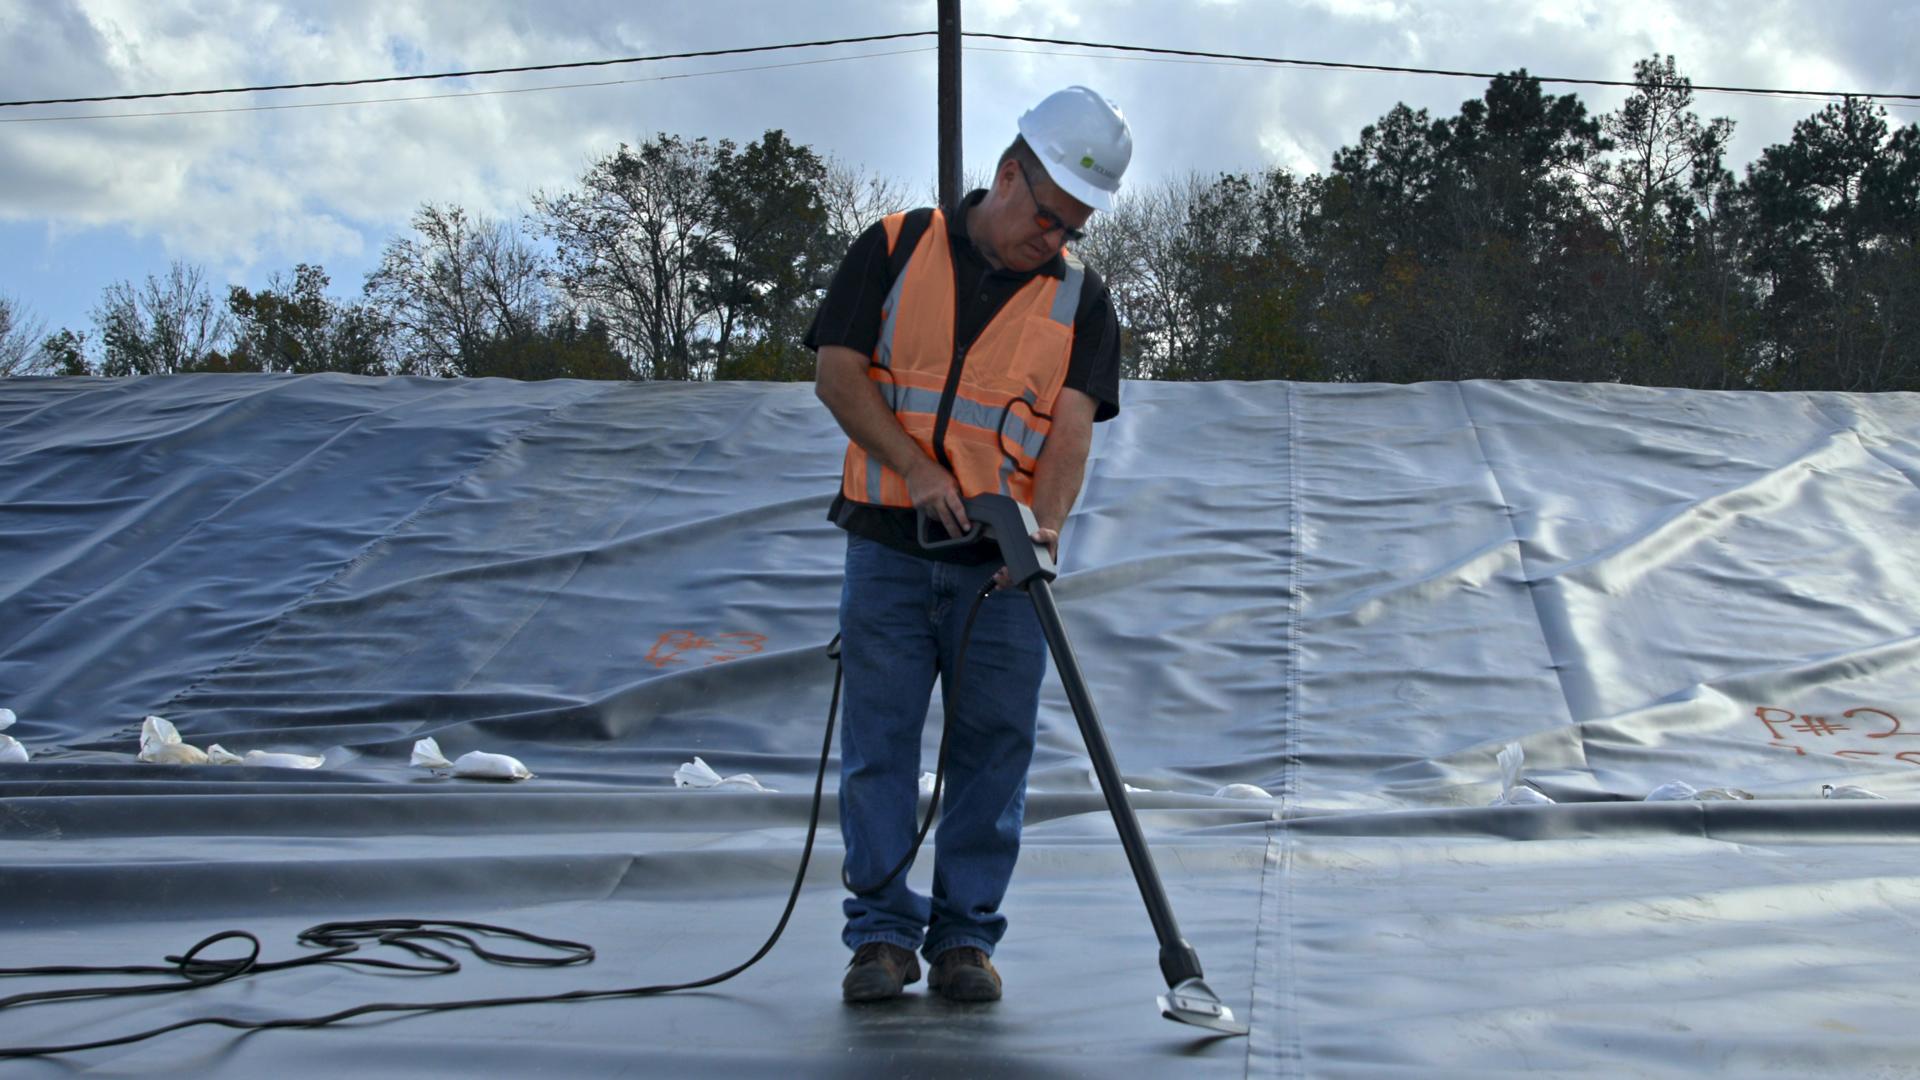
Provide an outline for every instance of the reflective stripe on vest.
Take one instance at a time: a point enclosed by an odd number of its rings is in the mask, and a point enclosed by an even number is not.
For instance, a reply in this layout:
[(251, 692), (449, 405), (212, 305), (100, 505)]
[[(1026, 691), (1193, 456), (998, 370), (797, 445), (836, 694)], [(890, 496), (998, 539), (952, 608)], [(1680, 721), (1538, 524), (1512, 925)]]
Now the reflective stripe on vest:
[[(995, 491), (1031, 504), (1033, 473), (1050, 429), (1052, 411), (1065, 378), (1072, 346), (1074, 320), (1086, 274), (1078, 257), (1063, 249), (1064, 277), (1036, 274), (999, 310), (965, 351), (947, 416), (943, 447), (964, 497)], [(929, 456), (937, 459), (933, 439), (955, 359), (955, 286), (945, 216), (937, 209), (883, 303), (881, 333), (867, 370), (903, 428)], [(850, 441), (843, 469), (843, 495), (856, 502), (901, 507), (912, 506), (904, 479)], [(889, 247), (899, 237), (902, 213), (886, 220)]]

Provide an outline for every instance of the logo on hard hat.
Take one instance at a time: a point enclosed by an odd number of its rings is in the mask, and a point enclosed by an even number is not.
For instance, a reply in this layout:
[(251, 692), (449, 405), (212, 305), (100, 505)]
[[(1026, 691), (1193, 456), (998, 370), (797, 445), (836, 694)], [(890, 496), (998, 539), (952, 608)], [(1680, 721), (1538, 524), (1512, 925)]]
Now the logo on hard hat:
[(1082, 168), (1089, 169), (1103, 176), (1109, 177), (1117, 182), (1119, 179), (1118, 175), (1099, 165), (1091, 155), (1083, 155), (1080, 164)]

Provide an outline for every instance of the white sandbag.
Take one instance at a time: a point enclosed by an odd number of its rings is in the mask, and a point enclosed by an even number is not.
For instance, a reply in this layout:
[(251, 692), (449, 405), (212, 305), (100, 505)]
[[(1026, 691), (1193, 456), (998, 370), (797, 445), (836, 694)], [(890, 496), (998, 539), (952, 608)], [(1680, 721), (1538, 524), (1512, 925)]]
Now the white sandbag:
[(185, 743), (172, 723), (159, 716), (147, 716), (143, 722), (138, 760), (148, 763), (169, 764), (207, 764), (209, 755), (198, 748)]
[(1733, 801), (1752, 800), (1754, 796), (1743, 789), (1724, 787), (1697, 789), (1686, 781), (1674, 780), (1655, 788), (1642, 801)]
[[(711, 789), (734, 788), (770, 793), (775, 790), (763, 785), (750, 774), (738, 774), (722, 777), (697, 755), (692, 762), (682, 764), (676, 769), (673, 777), (676, 788)], [(930, 780), (926, 790), (931, 791)]]
[(414, 767), (441, 768), (452, 769), (452, 762), (445, 757), (434, 738), (428, 737), (416, 741), (412, 749), (410, 765)]
[(452, 776), (464, 778), (514, 781), (530, 779), (535, 775), (519, 760), (509, 755), (472, 750), (453, 762), (447, 759), (434, 738), (428, 737), (415, 741), (410, 760), (411, 766), (451, 770)]
[(247, 766), (264, 767), (306, 769), (316, 769), (324, 765), (324, 757), (285, 752), (262, 751), (257, 749), (247, 751), (241, 762)]
[(1264, 789), (1256, 785), (1241, 783), (1235, 783), (1223, 786), (1214, 792), (1214, 797), (1221, 798), (1254, 799), (1271, 799), (1275, 797)]
[[(0, 764), (23, 764), (28, 762), (29, 756), (25, 747), (11, 736), (0, 735)], [(0, 708), (0, 731), (10, 728), (17, 720), (16, 714), (10, 709)]]
[(518, 759), (509, 755), (471, 750), (453, 762), (452, 768), (454, 777), (518, 781), (533, 778), (534, 774)]
[(1555, 801), (1543, 793), (1521, 782), (1521, 772), (1525, 759), (1524, 750), (1520, 742), (1507, 743), (1496, 757), (1501, 772), (1502, 782), (1502, 792), (1489, 806), (1503, 806), (1551, 804)]
[[(1085, 773), (1089, 786), (1097, 791), (1101, 789), (1097, 770), (1089, 760), (1085, 767)], [(1128, 784), (1123, 779), (1122, 786), (1126, 793), (1148, 793), (1157, 790), (1138, 787)]]
[(1826, 799), (1848, 799), (1885, 800), (1886, 797), (1863, 787), (1856, 785), (1822, 785), (1822, 797)]

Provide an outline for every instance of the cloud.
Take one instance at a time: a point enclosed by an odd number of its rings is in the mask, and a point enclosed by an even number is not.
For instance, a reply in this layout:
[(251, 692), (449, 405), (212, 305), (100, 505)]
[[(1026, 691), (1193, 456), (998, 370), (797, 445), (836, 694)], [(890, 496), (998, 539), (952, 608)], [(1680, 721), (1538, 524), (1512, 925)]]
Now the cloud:
[[(776, 126), (816, 151), (930, 189), (936, 155), (931, 52), (819, 64), (820, 53), (767, 54), (467, 80), (346, 87), (270, 95), (162, 99), (89, 107), (91, 111), (130, 112), (300, 104), (683, 76), (592, 88), (209, 115), (0, 126), (0, 219), (49, 227), (118, 230), (238, 278), (305, 261), (365, 260), (427, 200), (498, 217), (520, 214), (536, 189), (566, 186), (596, 157), (663, 132), (749, 140)], [(620, 0), (531, 3), (485, 0), (456, 5), (419, 0), (77, 0), (12, 6), (0, 13), (0, 64), (13, 96), (55, 96), (377, 76), (932, 29), (933, 5), (922, 0), (769, 3), (753, 0), (637, 5)], [(1636, 59), (1670, 51), (1697, 81), (1913, 88), (1917, 15), (1858, 0), (1826, 4), (1756, 0), (1537, 3), (1533, 0), (1223, 0), (1202, 4), (1136, 1), (1074, 7), (1009, 0), (975, 0), (965, 7), (965, 29), (1332, 60), (1627, 78)], [(973, 40), (965, 59), (967, 167), (982, 170), (1011, 136), (1015, 117), (1050, 90), (1081, 81), (1121, 103), (1136, 128), (1135, 184), (1197, 171), (1327, 167), (1334, 151), (1401, 100), (1446, 116), (1485, 88), (1478, 80), (1154, 60)], [(1739, 167), (1820, 103), (1702, 95), (1701, 113), (1733, 115), (1742, 123), (1729, 163)], [(930, 48), (931, 38), (833, 50), (839, 56)], [(1624, 92), (1578, 89), (1595, 113), (1615, 107)], [(698, 77), (696, 73), (748, 66), (764, 70)], [(69, 106), (31, 110), (41, 116), (90, 110)]]

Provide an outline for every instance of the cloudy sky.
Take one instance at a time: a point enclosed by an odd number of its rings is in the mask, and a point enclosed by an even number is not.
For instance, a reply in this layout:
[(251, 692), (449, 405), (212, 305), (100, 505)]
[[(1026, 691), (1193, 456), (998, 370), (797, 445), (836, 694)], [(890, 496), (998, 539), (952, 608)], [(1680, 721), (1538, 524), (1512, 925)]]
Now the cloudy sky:
[[(0, 289), (49, 325), (85, 329), (102, 287), (117, 279), (139, 280), (177, 258), (202, 264), (216, 283), (258, 284), (301, 261), (325, 265), (340, 296), (356, 295), (381, 246), (425, 200), (510, 218), (523, 212), (533, 191), (564, 187), (595, 157), (662, 132), (753, 140), (770, 127), (851, 164), (930, 190), (936, 161), (932, 38), (823, 49), (497, 77), (263, 94), (0, 109)], [(0, 101), (357, 78), (658, 54), (932, 29), (935, 0), (439, 0), (0, 0)], [(964, 0), (965, 30), (1359, 63), (1628, 79), (1635, 59), (1669, 52), (1698, 84), (1920, 93), (1920, 4), (1905, 0), (1107, 0), (1084, 4)], [(1485, 83), (1469, 79), (1121, 58), (972, 39), (964, 60), (966, 163), (988, 167), (1024, 108), (1060, 85), (1090, 84), (1121, 104), (1136, 132), (1132, 182), (1277, 165), (1324, 171), (1333, 152), (1399, 101), (1450, 116)], [(1822, 104), (1818, 100), (1703, 93), (1698, 110), (1738, 121), (1730, 162), (1736, 172)], [(1624, 92), (1584, 87), (1580, 94), (1596, 114), (1616, 107)], [(1920, 120), (1920, 108), (1892, 107), (1889, 121), (1902, 126)]]

